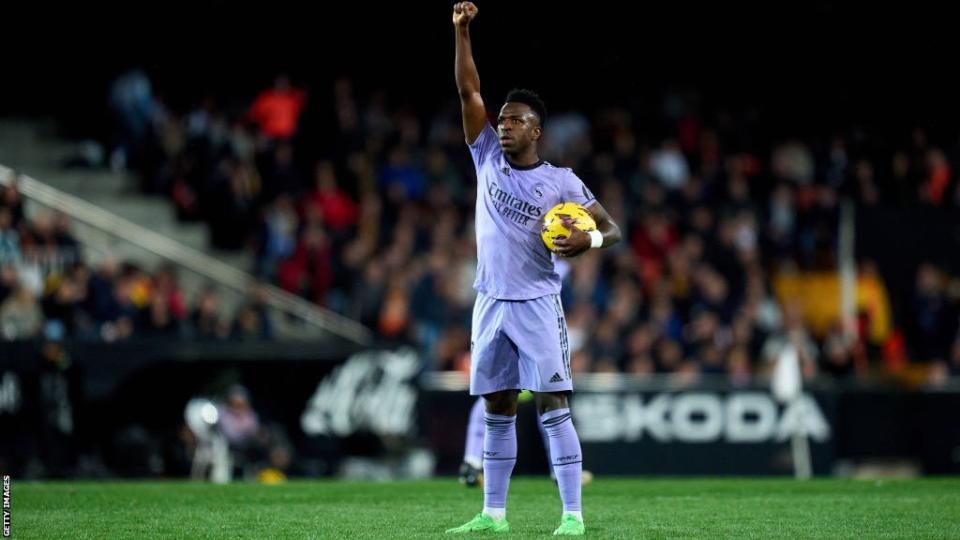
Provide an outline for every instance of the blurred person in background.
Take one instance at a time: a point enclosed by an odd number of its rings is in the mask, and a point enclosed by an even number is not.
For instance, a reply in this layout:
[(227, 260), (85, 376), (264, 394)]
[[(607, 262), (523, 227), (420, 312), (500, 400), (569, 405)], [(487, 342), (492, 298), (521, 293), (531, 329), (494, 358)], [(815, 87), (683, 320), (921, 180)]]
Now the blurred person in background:
[(12, 211), (8, 208), (0, 206), (0, 264), (7, 264), (15, 262), (19, 260), (21, 255), (19, 232), (13, 227), (13, 216)]
[(290, 454), (289, 445), (284, 436), (275, 429), (265, 425), (253, 408), (248, 390), (242, 385), (233, 385), (228, 389), (224, 401), (218, 405), (220, 428), (226, 439), (234, 458), (235, 467), (240, 468), (246, 478), (255, 477), (265, 482), (282, 481), (285, 477), (283, 471), (290, 465)]
[(117, 136), (110, 158), (111, 167), (116, 171), (124, 170), (129, 166), (137, 167), (142, 164), (142, 160), (160, 112), (158, 104), (154, 99), (152, 83), (147, 74), (142, 69), (132, 69), (122, 74), (111, 83), (109, 102), (117, 127)]
[(357, 222), (359, 215), (358, 205), (348, 193), (339, 186), (333, 164), (329, 161), (321, 161), (316, 164), (314, 175), (314, 187), (305, 197), (304, 206), (313, 208), (322, 219), (324, 223), (338, 238), (343, 239), (350, 230)]
[(227, 440), (238, 466), (245, 469), (250, 463), (262, 460), (266, 453), (260, 421), (250, 402), (249, 392), (243, 386), (235, 385), (229, 388), (223, 402), (219, 407), (219, 416), (220, 428)]
[(816, 375), (820, 351), (816, 342), (811, 335), (802, 317), (802, 309), (798, 300), (785, 306), (784, 319), (784, 325), (782, 329), (770, 335), (764, 344), (761, 355), (771, 370), (780, 356), (785, 351), (786, 347), (792, 347), (796, 352), (798, 356), (801, 375), (806, 382), (810, 380)]
[(273, 323), (270, 316), (266, 298), (266, 292), (260, 284), (252, 289), (246, 301), (235, 316), (231, 333), (233, 339), (244, 341), (255, 340), (270, 340), (274, 338)]
[(249, 117), (258, 128), (260, 137), (271, 140), (286, 141), (291, 139), (295, 134), (299, 126), (300, 117), (306, 104), (307, 95), (304, 91), (292, 85), (289, 77), (285, 73), (276, 77), (271, 87), (262, 91), (254, 100), (248, 112)]
[(10, 227), (15, 230), (20, 230), (25, 223), (23, 204), (23, 200), (18, 187), (18, 182), (16, 179), (7, 185), (0, 188), (0, 209), (4, 209), (10, 213)]
[(276, 271), (277, 265), (292, 255), (296, 247), (298, 230), (300, 226), (300, 219), (296, 212), (290, 197), (282, 194), (267, 207), (261, 220), (256, 243), (255, 274), (260, 277), (272, 279)]
[(919, 266), (916, 273), (916, 283), (912, 306), (912, 319), (908, 330), (912, 339), (914, 360), (924, 363), (947, 360), (948, 351), (957, 331), (958, 312), (956, 307), (947, 296), (946, 285), (946, 277), (940, 268), (927, 262)]
[(204, 341), (217, 341), (227, 338), (229, 331), (229, 325), (221, 318), (219, 296), (216, 289), (213, 285), (208, 285), (201, 292), (195, 304), (194, 310), (190, 318), (189, 330), (193, 339)]
[(81, 263), (75, 263), (70, 270), (48, 276), (46, 286), (46, 291), (42, 301), (44, 316), (46, 320), (46, 325), (58, 325), (66, 335), (70, 337), (76, 336), (78, 332), (78, 326), (83, 325), (86, 331), (89, 327), (89, 322), (82, 315), (82, 305), (87, 299), (87, 284), (89, 277), (89, 271), (86, 266)]
[(38, 361), (41, 420), (40, 430), (42, 439), (41, 451), (44, 465), (48, 467), (47, 474), (61, 479), (70, 475), (76, 450), (72, 448), (75, 418), (73, 403), (76, 398), (74, 372), (71, 359), (63, 344), (64, 335), (61, 327), (53, 326), (46, 329), (40, 347)]
[(39, 304), (30, 288), (23, 284), (18, 284), (12, 292), (0, 306), (0, 334), (4, 340), (11, 341), (30, 339), (38, 335), (43, 323), (43, 314)]

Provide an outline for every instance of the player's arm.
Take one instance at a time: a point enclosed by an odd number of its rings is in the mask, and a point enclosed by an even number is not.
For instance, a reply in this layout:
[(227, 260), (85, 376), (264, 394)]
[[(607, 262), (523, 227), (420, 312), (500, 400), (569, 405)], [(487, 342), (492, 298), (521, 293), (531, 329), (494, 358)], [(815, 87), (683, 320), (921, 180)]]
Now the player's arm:
[(469, 31), (469, 25), (478, 12), (477, 7), (471, 2), (461, 2), (454, 5), (453, 18), (456, 40), (455, 75), (461, 103), (463, 128), (467, 144), (473, 144), (486, 124), (487, 120), (485, 107), (480, 94), (480, 85), (478, 72), (474, 61)]
[(559, 255), (566, 257), (574, 257), (583, 253), (593, 247), (608, 247), (620, 241), (622, 237), (620, 228), (600, 203), (596, 201), (586, 208), (594, 219), (602, 239), (599, 245), (594, 245), (594, 238), (588, 233), (580, 230), (575, 227), (567, 226), (570, 232), (567, 238), (559, 238), (554, 240), (555, 250)]

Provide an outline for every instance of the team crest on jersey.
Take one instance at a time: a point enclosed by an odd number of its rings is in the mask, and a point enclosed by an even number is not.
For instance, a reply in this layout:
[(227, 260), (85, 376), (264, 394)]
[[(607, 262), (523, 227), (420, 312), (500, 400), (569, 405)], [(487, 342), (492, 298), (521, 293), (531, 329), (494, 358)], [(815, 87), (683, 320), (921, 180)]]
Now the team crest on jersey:
[(543, 196), (543, 189), (542, 185), (539, 184), (534, 187), (534, 192), (537, 198), (542, 198)]

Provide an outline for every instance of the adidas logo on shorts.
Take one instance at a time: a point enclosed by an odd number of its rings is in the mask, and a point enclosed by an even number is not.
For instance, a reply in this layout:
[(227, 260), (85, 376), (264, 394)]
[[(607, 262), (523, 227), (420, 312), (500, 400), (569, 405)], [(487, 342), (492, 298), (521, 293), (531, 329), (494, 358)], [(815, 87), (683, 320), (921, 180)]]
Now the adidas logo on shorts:
[(550, 378), (549, 382), (551, 383), (555, 383), (562, 382), (563, 378), (559, 375), (561, 374), (555, 372), (553, 376)]

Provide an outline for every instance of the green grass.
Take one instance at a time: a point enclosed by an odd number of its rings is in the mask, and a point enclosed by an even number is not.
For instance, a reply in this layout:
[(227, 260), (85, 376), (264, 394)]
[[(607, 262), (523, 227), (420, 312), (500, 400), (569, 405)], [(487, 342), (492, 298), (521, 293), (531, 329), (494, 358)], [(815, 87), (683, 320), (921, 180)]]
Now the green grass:
[[(179, 482), (31, 483), (14, 481), (12, 496), (13, 538), (312, 538), (445, 538), (442, 532), (471, 518), (481, 508), (481, 490), (464, 488), (451, 479), (416, 482), (374, 483), (323, 481), (293, 482), (275, 486), (241, 483), (223, 486)], [(779, 479), (599, 479), (584, 488), (584, 513), (589, 538), (960, 538), (960, 479), (937, 479), (866, 481), (825, 479), (802, 482)], [(512, 483), (508, 507), (513, 539), (548, 537), (559, 521), (560, 505), (556, 487), (547, 479), (517, 478)]]

